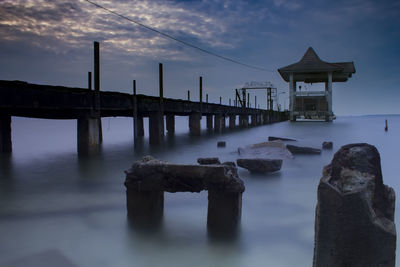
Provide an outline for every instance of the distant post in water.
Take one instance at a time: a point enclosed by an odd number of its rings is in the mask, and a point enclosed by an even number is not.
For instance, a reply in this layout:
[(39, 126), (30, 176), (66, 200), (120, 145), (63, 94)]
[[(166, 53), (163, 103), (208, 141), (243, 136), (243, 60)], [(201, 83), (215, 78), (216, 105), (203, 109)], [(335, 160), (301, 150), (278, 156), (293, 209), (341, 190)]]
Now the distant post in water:
[(220, 97), (220, 106), (222, 103), (222, 97)]
[(247, 107), (250, 107), (250, 97), (248, 92), (247, 97)]
[(257, 96), (255, 94), (255, 101), (254, 108), (257, 108)]
[(229, 97), (229, 106), (231, 106), (231, 99)]
[(202, 92), (203, 88), (202, 81), (202, 76), (200, 76), (199, 79), (199, 101), (201, 105), (202, 102)]
[(388, 131), (388, 126), (387, 119), (385, 119), (385, 131)]
[(208, 103), (208, 94), (206, 94), (206, 103)]

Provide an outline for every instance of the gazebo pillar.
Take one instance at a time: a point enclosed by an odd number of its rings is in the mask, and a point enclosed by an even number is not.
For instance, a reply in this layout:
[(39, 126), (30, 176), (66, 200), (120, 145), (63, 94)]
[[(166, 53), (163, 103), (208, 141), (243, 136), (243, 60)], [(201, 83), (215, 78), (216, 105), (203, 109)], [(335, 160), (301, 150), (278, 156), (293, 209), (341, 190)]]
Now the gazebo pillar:
[(331, 121), (331, 119), (330, 118), (333, 113), (332, 112), (332, 72), (328, 72), (328, 80), (325, 84), (326, 95), (327, 107), (328, 114), (326, 119), (327, 121)]
[(295, 88), (294, 77), (293, 73), (290, 73), (289, 88), (289, 105), (290, 117), (290, 121), (295, 121), (295, 118), (293, 113), (295, 108), (295, 101), (294, 103), (295, 97)]

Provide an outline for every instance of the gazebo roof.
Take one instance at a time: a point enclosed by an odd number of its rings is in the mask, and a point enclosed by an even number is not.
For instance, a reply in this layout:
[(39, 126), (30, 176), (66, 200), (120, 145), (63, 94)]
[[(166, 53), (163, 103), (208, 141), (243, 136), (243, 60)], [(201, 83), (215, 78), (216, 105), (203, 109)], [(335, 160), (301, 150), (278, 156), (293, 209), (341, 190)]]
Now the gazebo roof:
[(320, 59), (312, 47), (309, 47), (299, 62), (278, 69), (278, 71), (282, 77), (288, 83), (290, 78), (290, 73), (294, 73), (294, 81), (303, 81), (308, 83), (319, 82), (326, 82), (328, 78), (327, 72), (333, 72), (333, 82), (345, 82), (349, 78), (350, 78), (355, 71), (354, 62), (347, 62), (329, 63), (324, 61)]

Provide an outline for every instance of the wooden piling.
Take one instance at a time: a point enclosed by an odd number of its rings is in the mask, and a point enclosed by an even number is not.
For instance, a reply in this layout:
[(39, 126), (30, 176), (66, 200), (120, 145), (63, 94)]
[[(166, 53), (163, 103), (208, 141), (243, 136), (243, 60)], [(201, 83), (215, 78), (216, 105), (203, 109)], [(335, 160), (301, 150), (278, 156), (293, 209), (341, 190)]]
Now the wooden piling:
[(88, 72), (88, 89), (91, 90), (92, 90), (92, 72)]
[(212, 130), (213, 128), (213, 115), (209, 114), (206, 116), (206, 126), (208, 130)]
[(190, 101), (190, 90), (188, 90), (187, 93), (187, 100)]
[(215, 132), (216, 132), (220, 133), (222, 130), (222, 114), (215, 114), (214, 119), (214, 128)]
[(229, 115), (229, 128), (231, 129), (235, 128), (236, 119), (236, 115)]
[(385, 119), (385, 131), (388, 131), (388, 126), (387, 119)]
[(175, 130), (175, 118), (174, 114), (167, 114), (166, 117), (166, 128), (169, 135), (174, 134)]
[(94, 41), (94, 86), (95, 91), (99, 91), (100, 89), (100, 49), (99, 42)]
[(200, 124), (201, 118), (201, 113), (196, 112), (189, 114), (189, 126), (190, 134), (192, 135), (199, 136), (201, 133), (201, 122)]
[(208, 94), (206, 94), (206, 103), (208, 103)]

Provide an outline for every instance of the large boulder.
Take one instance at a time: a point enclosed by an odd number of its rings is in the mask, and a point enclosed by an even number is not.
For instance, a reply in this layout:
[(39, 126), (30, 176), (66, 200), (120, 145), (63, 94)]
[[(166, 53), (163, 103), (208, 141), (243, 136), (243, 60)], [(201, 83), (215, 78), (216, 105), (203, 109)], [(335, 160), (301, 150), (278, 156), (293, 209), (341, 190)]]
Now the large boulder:
[(238, 148), (238, 152), (242, 157), (251, 158), (277, 159), (284, 159), (293, 158), (292, 154), (281, 141), (272, 141), (270, 142), (264, 142)]
[(313, 267), (343, 267), (347, 266), (358, 267), (372, 266), (389, 267), (395, 267), (396, 237), (396, 231), (394, 221), (395, 199), (395, 193), (393, 189), (383, 184), (379, 152), (374, 146), (367, 144), (351, 144), (342, 147), (334, 156), (332, 162), (323, 169), (323, 174), (318, 187), (318, 201), (316, 209), (315, 232), (315, 242)]
[(333, 142), (329, 141), (324, 141), (322, 144), (322, 148), (325, 149), (332, 149), (333, 147)]
[(253, 158), (251, 159), (237, 159), (237, 165), (248, 170), (253, 173), (261, 173), (272, 172), (280, 170), (282, 165), (282, 159), (267, 159)]
[(321, 154), (321, 149), (309, 147), (305, 147), (290, 145), (286, 145), (286, 148), (293, 154)]

